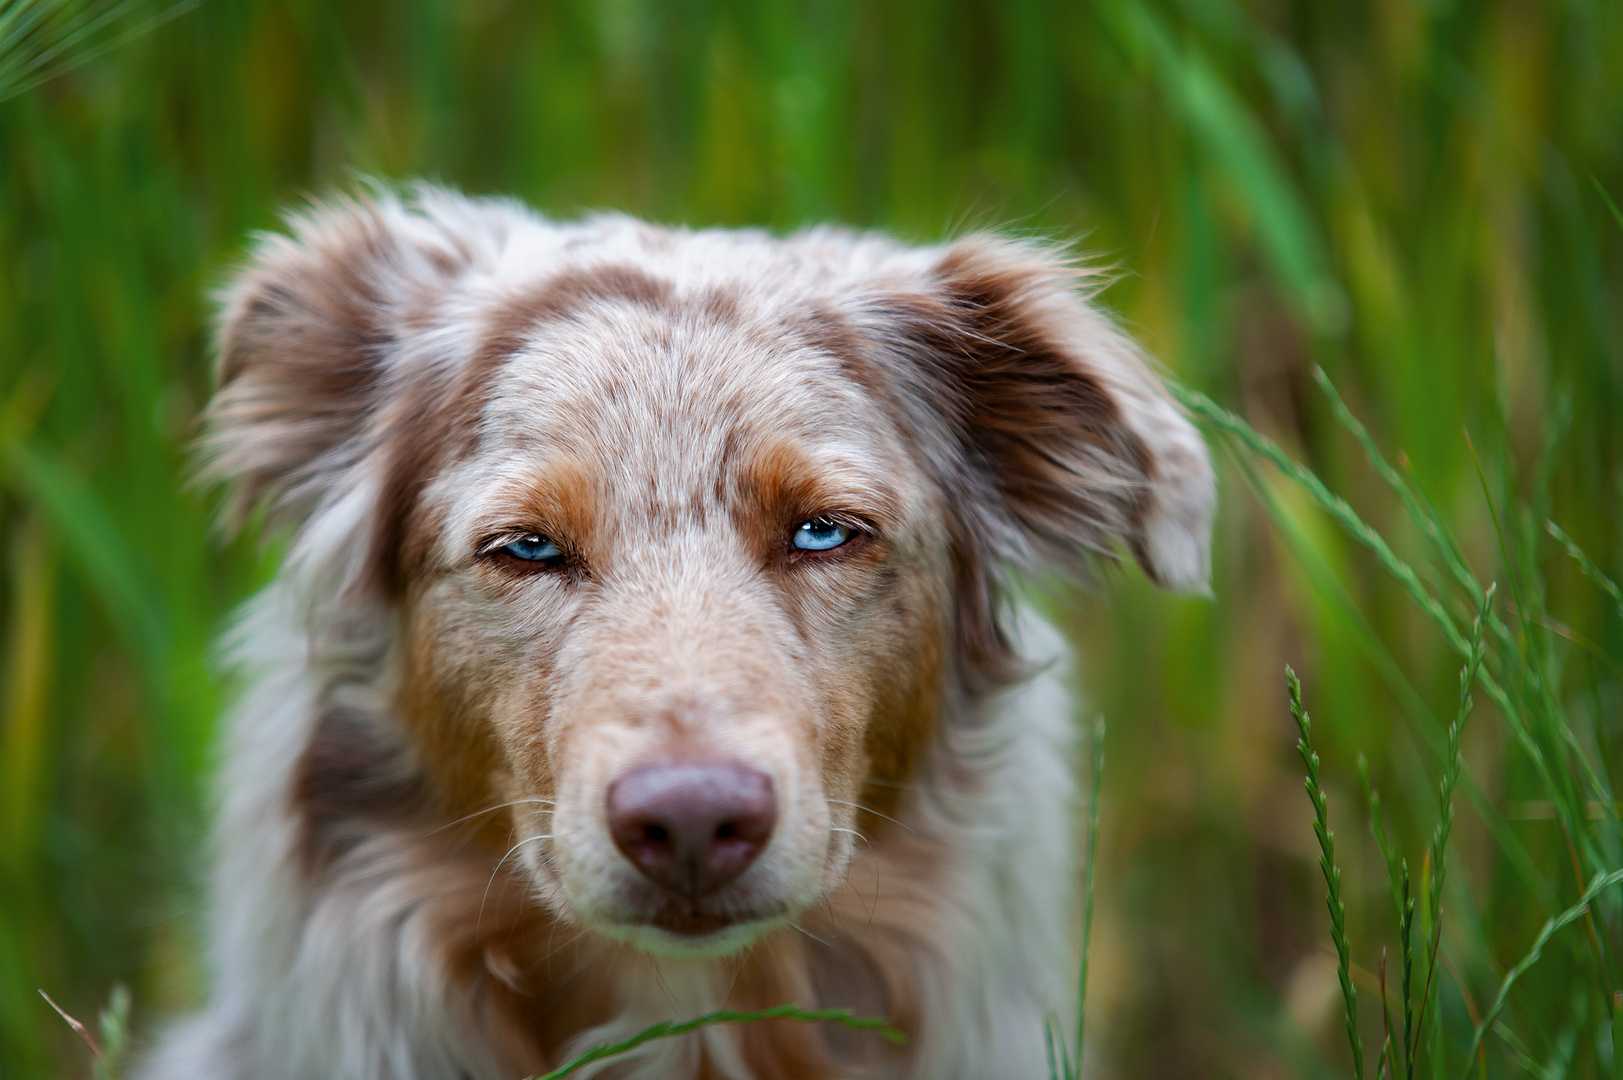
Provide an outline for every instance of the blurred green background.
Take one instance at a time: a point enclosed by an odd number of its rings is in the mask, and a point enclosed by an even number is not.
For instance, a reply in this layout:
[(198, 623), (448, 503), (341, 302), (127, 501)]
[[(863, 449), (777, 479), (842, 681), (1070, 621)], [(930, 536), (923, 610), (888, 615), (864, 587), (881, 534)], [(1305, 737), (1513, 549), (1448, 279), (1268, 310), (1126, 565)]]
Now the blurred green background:
[[(137, 1033), (203, 994), (199, 883), (211, 748), (223, 688), (209, 649), (228, 612), (274, 571), (275, 545), (212, 538), (212, 498), (185, 486), (195, 417), (209, 390), (209, 295), (254, 230), (275, 227), (279, 210), (363, 176), (436, 178), (477, 193), (512, 193), (557, 216), (604, 207), (691, 225), (850, 223), (929, 241), (988, 224), (1065, 239), (1118, 271), (1103, 299), (1181, 381), (1233, 409), (1314, 469), (1402, 552), (1423, 557), (1423, 538), (1332, 414), (1311, 373), (1321, 365), (1390, 456), (1403, 455), (1532, 658), (1524, 686), (1553, 704), (1590, 821), (1564, 824), (1506, 723), (1483, 702), (1467, 727), (1437, 986), (1447, 1046), (1423, 1061), (1422, 1076), (1463, 1073), (1471, 1027), (1507, 970), (1604, 861), (1623, 866), (1610, 776), (1623, 760), (1623, 616), (1542, 528), (1552, 517), (1614, 578), (1623, 570), (1623, 232), (1602, 191), (1623, 197), (1623, 5), (1613, 0), (898, 0), (884, 3), (604, 0), (206, 0), (191, 4), (0, 0), (0, 266), (0, 1076), (83, 1075), (87, 1055), (34, 991), (89, 1019), (119, 981), (134, 989)], [(1438, 748), (1454, 708), (1460, 659), (1402, 591), (1301, 492), (1226, 439), (1213, 437), (1224, 483), (1213, 600), (1162, 597), (1129, 568), (1058, 609), (1083, 646), (1086, 695), (1110, 719), (1089, 1022), (1091, 1062), (1120, 1077), (1336, 1076), (1351, 1069), (1314, 838), (1280, 672), (1287, 660), (1303, 675), (1338, 837), (1369, 1073), (1380, 1043), (1378, 964), (1396, 929), (1353, 763), (1366, 754), (1396, 842), (1417, 872), (1437, 815)], [(1623, 985), (1619, 909), (1613, 894), (1552, 942), (1508, 1000), (1483, 1065), (1490, 1075), (1619, 1076), (1606, 1004)]]

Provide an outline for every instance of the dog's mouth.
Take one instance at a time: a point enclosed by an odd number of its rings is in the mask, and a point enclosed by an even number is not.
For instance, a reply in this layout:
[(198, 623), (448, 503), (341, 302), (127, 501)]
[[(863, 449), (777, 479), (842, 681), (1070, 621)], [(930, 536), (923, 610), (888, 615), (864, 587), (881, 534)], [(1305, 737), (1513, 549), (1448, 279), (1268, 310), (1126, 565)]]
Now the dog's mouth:
[(693, 906), (670, 904), (649, 916), (628, 920), (634, 924), (650, 927), (676, 936), (697, 939), (708, 937), (734, 928), (769, 923), (782, 918), (786, 911), (780, 906), (768, 909), (760, 908), (743, 911), (729, 910), (706, 910), (701, 906)]
[(597, 931), (612, 939), (630, 944), (645, 952), (683, 958), (724, 956), (746, 947), (762, 935), (780, 926), (788, 916), (788, 909), (782, 905), (724, 909), (688, 908), (680, 903), (668, 903), (648, 913), (628, 914), (610, 921), (594, 920)]

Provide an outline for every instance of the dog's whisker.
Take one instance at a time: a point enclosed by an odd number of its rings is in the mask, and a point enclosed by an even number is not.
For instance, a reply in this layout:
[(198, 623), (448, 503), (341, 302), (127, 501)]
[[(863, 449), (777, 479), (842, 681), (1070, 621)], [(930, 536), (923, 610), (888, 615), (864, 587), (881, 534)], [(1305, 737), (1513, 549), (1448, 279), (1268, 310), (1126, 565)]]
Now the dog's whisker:
[(430, 835), (437, 833), (454, 826), (481, 816), (487, 815), (512, 806), (528, 803), (538, 803), (550, 806), (555, 805), (554, 800), (539, 798), (521, 798), (501, 803), (463, 816), (446, 823), (431, 831)]
[(476, 920), (475, 937), (482, 926), (482, 915), (488, 900), (489, 892), (507, 859), (515, 852), (525, 845), (532, 842), (552, 839), (551, 834), (539, 834), (522, 839), (508, 850), (493, 870), (482, 897), (478, 916)]
[(884, 820), (891, 822), (911, 833), (917, 833), (914, 829), (902, 822), (861, 803), (842, 800), (825, 798), (825, 802), (852, 807), (869, 813)]
[(829, 942), (809, 932), (797, 923), (791, 921), (787, 924), (792, 928), (814, 941), (829, 948), (833, 947)]

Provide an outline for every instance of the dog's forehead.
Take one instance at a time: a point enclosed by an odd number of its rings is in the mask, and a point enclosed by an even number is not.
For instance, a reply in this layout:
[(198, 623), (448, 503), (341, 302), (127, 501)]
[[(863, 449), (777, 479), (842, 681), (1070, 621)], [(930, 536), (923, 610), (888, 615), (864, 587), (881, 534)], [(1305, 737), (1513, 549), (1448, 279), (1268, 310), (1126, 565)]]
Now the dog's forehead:
[(517, 337), (523, 344), (504, 359), (497, 372), (480, 429), (485, 454), (539, 453), (592, 462), (618, 473), (659, 470), (672, 481), (677, 473), (705, 474), (751, 446), (784, 441), (841, 452), (843, 457), (879, 461), (895, 452), (895, 435), (879, 401), (847, 374), (848, 359), (827, 344), (839, 317), (827, 297), (782, 278), (772, 283), (744, 278), (684, 282), (640, 268), (612, 267), (554, 280), (534, 296), (515, 302), (510, 317), (528, 323)]

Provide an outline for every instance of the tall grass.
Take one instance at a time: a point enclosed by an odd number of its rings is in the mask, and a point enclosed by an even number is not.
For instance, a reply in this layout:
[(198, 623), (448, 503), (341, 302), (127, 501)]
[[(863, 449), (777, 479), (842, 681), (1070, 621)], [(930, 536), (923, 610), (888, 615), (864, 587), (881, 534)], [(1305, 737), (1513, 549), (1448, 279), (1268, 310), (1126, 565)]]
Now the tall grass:
[[(360, 174), (438, 177), (476, 191), (515, 193), (556, 214), (605, 205), (677, 222), (789, 226), (828, 219), (929, 239), (983, 223), (1072, 238), (1124, 271), (1104, 297), (1176, 376), (1219, 450), (1224, 491), (1212, 602), (1163, 597), (1131, 569), (1062, 615), (1083, 649), (1088, 709), (1112, 717), (1088, 987), (1089, 1066), (1117, 1076), (1346, 1075), (1352, 1067), (1338, 967), (1360, 997), (1357, 1034), (1387, 1075), (1609, 1075), (1622, 974), (1616, 769), (1623, 758), (1623, 604), (1623, 514), (1623, 231), (1610, 206), (1623, 189), (1623, 7), (1598, 0), (1327, 4), (1298, 0), (912, 0), (812, 3), (207, 0), (137, 37), (71, 53), (79, 65), (0, 102), (0, 1071), (25, 1078), (82, 1070), (85, 1049), (34, 992), (44, 986), (70, 1015), (91, 1016), (120, 981), (133, 988), (135, 1031), (199, 998), (197, 860), (218, 694), (207, 651), (225, 613), (273, 571), (276, 549), (210, 538), (211, 506), (181, 486), (194, 415), (207, 394), (207, 290), (277, 208)], [(1300, 671), (1336, 841), (1348, 959), (1336, 956), (1280, 669)], [(1458, 685), (1490, 581), (1498, 582), (1465, 724)], [(1359, 755), (1380, 805), (1380, 840), (1359, 822)]]

